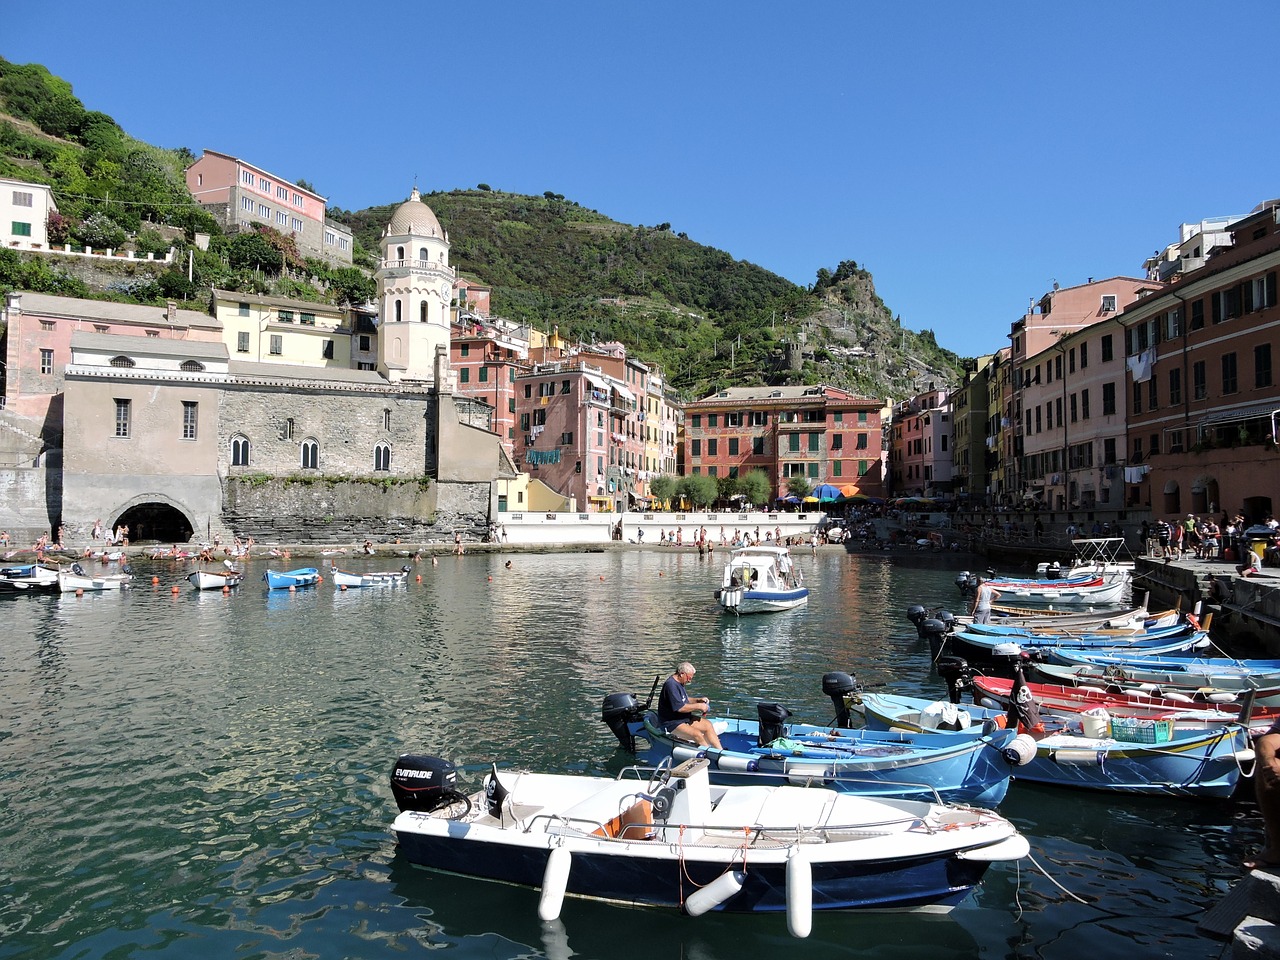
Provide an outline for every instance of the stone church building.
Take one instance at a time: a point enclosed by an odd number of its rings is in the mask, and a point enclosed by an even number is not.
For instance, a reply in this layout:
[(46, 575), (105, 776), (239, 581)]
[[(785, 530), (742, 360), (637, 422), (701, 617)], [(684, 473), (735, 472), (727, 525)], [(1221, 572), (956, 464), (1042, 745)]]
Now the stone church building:
[[(266, 542), (331, 542), (450, 539), (456, 529), (474, 536), (485, 529), (496, 506), (493, 481), (517, 475), (482, 402), (458, 394), (449, 356), (451, 296), (455, 279), (446, 233), (417, 191), (396, 209), (381, 238), (374, 370), (249, 359), (218, 319), (190, 312), (14, 293), (6, 300), (5, 409), (0, 411), (0, 528), (9, 529), (16, 546), (64, 525), (68, 546), (85, 542), (96, 521), (111, 528), (127, 524), (133, 541), (202, 542), (250, 537)], [(297, 329), (293, 311), (282, 310), (261, 320), (263, 338)]]

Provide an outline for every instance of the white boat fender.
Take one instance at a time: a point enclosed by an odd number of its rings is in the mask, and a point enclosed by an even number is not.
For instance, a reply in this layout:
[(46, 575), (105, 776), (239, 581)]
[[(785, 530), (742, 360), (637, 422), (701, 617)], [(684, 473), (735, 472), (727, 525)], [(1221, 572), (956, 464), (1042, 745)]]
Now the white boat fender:
[(734, 870), (730, 870), (692, 894), (685, 900), (684, 909), (689, 916), (697, 917), (720, 905), (741, 891), (745, 878), (745, 872)]
[(1079, 766), (1102, 765), (1105, 751), (1084, 749), (1058, 749), (1053, 751), (1051, 755), (1053, 760), (1060, 765), (1072, 765)]
[(1002, 755), (1006, 761), (1013, 765), (1020, 766), (1025, 765), (1035, 758), (1037, 751), (1036, 741), (1029, 734), (1018, 734), (1002, 751)]
[(758, 761), (754, 759), (721, 753), (715, 759), (717, 769), (729, 771), (741, 771), (754, 772), (758, 770)]
[(1190, 703), (1194, 702), (1193, 698), (1184, 694), (1172, 691), (1167, 691), (1163, 693), (1163, 698), (1180, 702), (1185, 702)]
[(798, 938), (808, 938), (812, 928), (812, 867), (800, 844), (792, 845), (788, 855), (786, 870), (786, 892), (788, 929), (792, 936)]
[(538, 911), (539, 919), (546, 922), (558, 920), (566, 890), (571, 864), (571, 852), (566, 846), (558, 846), (550, 851), (544, 873)]
[(673, 762), (678, 763), (686, 760), (706, 757), (706, 751), (698, 748), (675, 745), (672, 749)]
[(995, 710), (1007, 709), (1006, 705), (1002, 705), (997, 701), (989, 697), (984, 697), (979, 701), (978, 705), (985, 708)]
[(1255, 760), (1256, 756), (1254, 749), (1245, 748), (1234, 752), (1232, 757), (1240, 764), (1248, 763)]

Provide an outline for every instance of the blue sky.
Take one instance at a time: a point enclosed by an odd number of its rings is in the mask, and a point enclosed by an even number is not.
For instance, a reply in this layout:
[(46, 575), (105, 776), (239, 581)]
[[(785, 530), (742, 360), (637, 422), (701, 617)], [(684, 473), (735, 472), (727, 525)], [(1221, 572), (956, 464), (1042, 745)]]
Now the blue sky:
[(1243, 213), (1280, 192), (1275, 57), (1269, 47), (1280, 23), (1275, 2), (1137, 4), (1118, 2), (945, 4), (888, 0), (880, 3), (624, 2), (356, 4), (317, 0), (194, 6), (143, 1), (123, 6), (72, 0), (47, 5), (2, 0), (0, 56), (17, 63), (37, 62), (69, 81), (86, 107), (109, 113), (131, 134), (155, 145), (231, 152), (283, 177), (307, 179), (336, 206), (353, 209), (404, 200), (415, 182), (425, 192), (488, 185), (535, 195), (549, 189), (625, 223), (661, 224), (803, 284), (848, 258), (872, 270), (879, 294), (909, 330), (933, 329), (942, 345), (967, 356), (1004, 346), (1010, 323), (1051, 287), (1116, 275), (1139, 276), (1144, 258), (1176, 239), (1178, 223)]

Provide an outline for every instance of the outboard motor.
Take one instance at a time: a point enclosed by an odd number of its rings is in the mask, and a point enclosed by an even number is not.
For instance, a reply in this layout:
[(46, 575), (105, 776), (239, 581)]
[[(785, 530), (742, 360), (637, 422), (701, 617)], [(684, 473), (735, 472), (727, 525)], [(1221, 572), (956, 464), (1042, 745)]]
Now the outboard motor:
[(450, 761), (431, 756), (406, 754), (398, 757), (391, 774), (392, 791), (400, 811), (431, 812), (455, 797), (457, 782), (456, 768)]
[(785, 722), (791, 715), (791, 711), (782, 705), (775, 703), (758, 703), (757, 707), (759, 724), (758, 746), (768, 746), (785, 735)]
[(1046, 579), (1052, 580), (1061, 579), (1061, 568), (1058, 562), (1055, 560), (1048, 564), (1045, 571)]
[(1029, 658), (1020, 645), (1012, 641), (995, 644), (991, 650), (991, 661), (1005, 671), (1011, 671), (1015, 665), (1019, 665)]
[(920, 625), (927, 617), (927, 609), (922, 605), (916, 604), (909, 607), (906, 612), (906, 617), (919, 631)]
[(972, 672), (966, 660), (957, 656), (946, 656), (937, 659), (935, 664), (938, 674), (943, 678), (947, 685), (949, 699), (952, 704), (959, 704), (962, 700), (963, 691), (972, 689)]
[(969, 587), (969, 582), (972, 575), (969, 571), (962, 571), (955, 577), (955, 583), (963, 595)]
[(607, 694), (602, 703), (601, 718), (615, 735), (623, 749), (631, 753), (636, 753), (635, 737), (629, 724), (641, 722), (643, 718), (643, 712), (634, 694), (629, 693)]
[(840, 728), (848, 728), (850, 724), (850, 714), (848, 698), (857, 693), (858, 687), (856, 680), (849, 673), (839, 672), (830, 672), (823, 675), (822, 680), (822, 692), (830, 697), (835, 708), (835, 725)]
[(950, 611), (944, 610), (939, 610), (936, 615), (936, 619), (940, 620), (948, 633), (954, 632), (956, 620), (955, 616)]
[(924, 639), (928, 640), (931, 652), (931, 659), (937, 660), (946, 641), (947, 635), (947, 627), (940, 619), (930, 618), (922, 623), (919, 629)]

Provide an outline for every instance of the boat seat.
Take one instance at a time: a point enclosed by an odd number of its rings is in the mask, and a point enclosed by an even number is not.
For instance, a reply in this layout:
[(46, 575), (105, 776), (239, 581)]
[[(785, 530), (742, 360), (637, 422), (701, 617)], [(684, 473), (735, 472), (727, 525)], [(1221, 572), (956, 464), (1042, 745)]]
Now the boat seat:
[(632, 840), (651, 839), (653, 835), (652, 803), (637, 788), (636, 782), (620, 782), (612, 789), (600, 791), (565, 810), (563, 815), (571, 827), (603, 837)]

